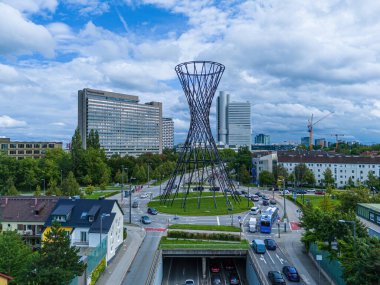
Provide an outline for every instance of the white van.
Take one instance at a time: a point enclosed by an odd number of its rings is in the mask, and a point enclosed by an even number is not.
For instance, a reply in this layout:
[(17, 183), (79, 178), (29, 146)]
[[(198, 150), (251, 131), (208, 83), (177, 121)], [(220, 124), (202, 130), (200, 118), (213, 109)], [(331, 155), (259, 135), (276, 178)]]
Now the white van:
[(260, 207), (255, 206), (250, 209), (250, 214), (252, 215), (256, 215), (260, 213), (262, 211), (258, 208)]
[(257, 222), (256, 218), (252, 217), (251, 219), (250, 217), (249, 224), (249, 232), (256, 232), (257, 230)]

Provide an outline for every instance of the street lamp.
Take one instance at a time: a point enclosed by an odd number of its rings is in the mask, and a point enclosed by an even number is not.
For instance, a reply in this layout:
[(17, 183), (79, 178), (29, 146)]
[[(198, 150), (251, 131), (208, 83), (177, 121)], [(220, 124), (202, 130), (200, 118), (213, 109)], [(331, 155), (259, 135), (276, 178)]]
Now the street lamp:
[(161, 197), (161, 191), (162, 177), (162, 173), (160, 173), (160, 183), (159, 194)]
[(100, 217), (100, 247), (102, 247), (102, 221), (104, 217), (106, 217), (110, 216), (110, 214), (102, 213)]
[(283, 217), (284, 223), (284, 229), (286, 233), (286, 221), (287, 217), (286, 208), (285, 190), (285, 180), (286, 179), (282, 178), (283, 186), (283, 191), (284, 207), (284, 213)]
[(43, 180), (43, 186), (44, 194), (46, 197), (46, 193), (45, 182), (45, 178), (41, 179), (42, 182)]
[(341, 223), (348, 223), (353, 224), (354, 234), (354, 250), (356, 254), (356, 222), (354, 221), (346, 220), (340, 219), (342, 220), (337, 220)]
[(123, 196), (124, 180), (124, 170), (125, 170), (127, 171), (127, 175), (128, 173), (128, 168), (124, 168), (124, 165), (122, 165), (122, 179), (121, 194), (121, 201), (123, 201)]
[(132, 210), (132, 198), (131, 200), (132, 196), (132, 180), (136, 179), (133, 177), (131, 177), (129, 181), (130, 183), (129, 198), (129, 221), (130, 225), (132, 221), (131, 217), (132, 213), (131, 214)]

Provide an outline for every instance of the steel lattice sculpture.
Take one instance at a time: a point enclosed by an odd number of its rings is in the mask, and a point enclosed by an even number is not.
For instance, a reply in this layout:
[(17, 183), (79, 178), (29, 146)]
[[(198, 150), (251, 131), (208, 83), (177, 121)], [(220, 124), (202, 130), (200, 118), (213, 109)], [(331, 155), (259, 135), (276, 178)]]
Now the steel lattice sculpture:
[(232, 205), (231, 200), (239, 201), (240, 197), (235, 195), (235, 189), (234, 185), (228, 176), (223, 162), (220, 157), (210, 128), (209, 117), (210, 109), (212, 101), (225, 68), (223, 64), (207, 61), (194, 61), (180, 64), (174, 67), (185, 94), (189, 105), (191, 118), (189, 131), (174, 172), (168, 182), (161, 197), (161, 203), (169, 203), (173, 204), (174, 199), (181, 199), (182, 208), (186, 211), (186, 202), (188, 195), (191, 191), (198, 191), (198, 208), (200, 208), (202, 193), (207, 190), (212, 191), (213, 195), (215, 208), (217, 207), (215, 191), (221, 191), (224, 195), (227, 209), (231, 209)]

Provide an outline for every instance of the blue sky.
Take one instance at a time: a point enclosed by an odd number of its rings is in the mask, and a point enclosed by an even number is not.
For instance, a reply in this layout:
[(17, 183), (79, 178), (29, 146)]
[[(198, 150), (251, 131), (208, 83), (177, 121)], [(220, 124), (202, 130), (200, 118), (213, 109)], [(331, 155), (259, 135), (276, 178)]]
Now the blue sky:
[[(226, 69), (218, 88), (231, 94), (233, 101), (251, 101), (253, 134), (263, 133), (271, 135), (273, 142), (298, 141), (307, 134), (307, 121), (313, 113), (316, 120), (331, 112), (335, 113), (314, 126), (314, 137), (335, 140), (330, 134), (345, 134), (344, 140), (356, 140), (366, 144), (379, 142), (380, 91), (380, 18), (380, 2), (367, 0), (276, 1), (272, 0), (251, 1), (171, 0), (128, 0), (108, 1), (86, 0), (0, 0), (0, 136), (14, 139), (69, 141), (77, 124), (77, 91), (85, 87), (138, 95), (141, 102), (163, 101), (164, 116), (173, 117), (175, 123), (176, 143), (184, 140), (189, 126), (189, 113), (174, 70), (175, 64), (192, 60), (213, 60), (224, 64)], [(211, 128), (215, 131), (215, 103), (211, 111)]]

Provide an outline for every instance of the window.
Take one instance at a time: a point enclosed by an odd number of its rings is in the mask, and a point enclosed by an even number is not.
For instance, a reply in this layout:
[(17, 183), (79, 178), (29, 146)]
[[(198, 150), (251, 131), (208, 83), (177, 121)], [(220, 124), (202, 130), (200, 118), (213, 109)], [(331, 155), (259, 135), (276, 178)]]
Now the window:
[(32, 154), (32, 150), (26, 150), (26, 154)]
[(18, 144), (18, 148), (24, 148), (26, 146), (23, 144)]
[(40, 148), (40, 144), (34, 144), (34, 148)]
[(42, 144), (42, 148), (47, 148), (47, 144)]
[(31, 144), (26, 144), (26, 148), (32, 148), (34, 146)]
[(48, 144), (49, 148), (54, 148), (54, 144), (49, 144), (49, 146)]
[(40, 151), (38, 150), (34, 150), (34, 154), (40, 154)]
[(371, 221), (375, 221), (375, 217), (374, 213), (370, 212), (369, 214), (369, 218)]
[(12, 148), (16, 148), (16, 144), (10, 144), (9, 147)]
[(81, 231), (80, 234), (80, 241), (83, 242), (87, 242), (87, 232), (85, 232)]
[(20, 150), (19, 149), (18, 154), (24, 154), (24, 150)]
[(16, 153), (16, 150), (10, 150), (10, 154), (13, 155), (17, 154)]

